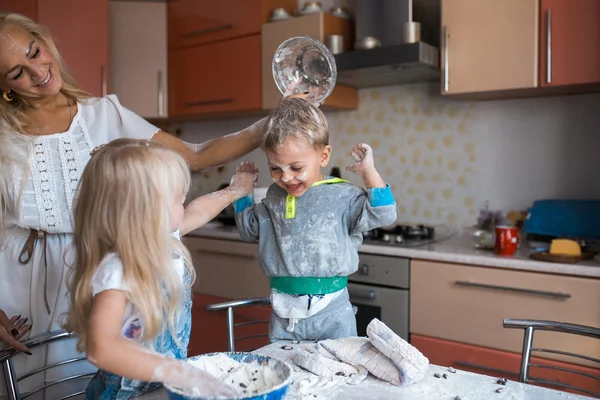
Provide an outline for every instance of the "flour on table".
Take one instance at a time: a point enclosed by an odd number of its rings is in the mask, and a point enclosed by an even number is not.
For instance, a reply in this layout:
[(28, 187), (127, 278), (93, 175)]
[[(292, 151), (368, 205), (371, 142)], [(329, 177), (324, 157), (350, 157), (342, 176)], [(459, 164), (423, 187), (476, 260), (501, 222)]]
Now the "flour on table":
[(249, 394), (259, 394), (269, 390), (280, 383), (280, 379), (277, 376), (276, 372), (271, 369), (260, 364), (256, 361), (249, 363), (242, 363), (234, 360), (224, 354), (218, 354), (213, 356), (201, 357), (197, 360), (189, 361), (194, 366), (205, 371), (214, 377), (233, 387), (240, 395)]
[(285, 398), (287, 400), (314, 400), (320, 396), (324, 398), (333, 395), (340, 385), (345, 385), (342, 379), (326, 378), (313, 375), (304, 379), (295, 381), (290, 385), (290, 389)]

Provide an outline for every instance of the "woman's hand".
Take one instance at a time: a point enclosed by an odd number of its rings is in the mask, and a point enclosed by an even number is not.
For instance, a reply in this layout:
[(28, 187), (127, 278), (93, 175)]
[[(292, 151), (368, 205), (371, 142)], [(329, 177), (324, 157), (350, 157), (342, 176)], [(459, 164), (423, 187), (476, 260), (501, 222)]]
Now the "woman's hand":
[(232, 178), (230, 184), (230, 189), (234, 191), (239, 199), (251, 193), (255, 186), (258, 181), (258, 168), (256, 168), (253, 162), (246, 161), (241, 163), (236, 169), (236, 174)]
[(283, 98), (300, 98), (311, 102), (314, 106), (319, 107), (320, 103), (315, 102), (311, 100), (318, 94), (318, 88), (312, 88), (308, 91), (301, 93), (295, 93), (295, 89), (302, 81), (301, 79), (297, 79), (297, 80), (291, 83), (287, 88), (284, 94), (283, 93)]
[(32, 355), (29, 349), (19, 341), (24, 335), (28, 333), (31, 328), (31, 325), (25, 325), (27, 321), (27, 318), (21, 318), (21, 316), (15, 316), (9, 319), (3, 310), (0, 309), (0, 341), (5, 343), (10, 347), (27, 354)]

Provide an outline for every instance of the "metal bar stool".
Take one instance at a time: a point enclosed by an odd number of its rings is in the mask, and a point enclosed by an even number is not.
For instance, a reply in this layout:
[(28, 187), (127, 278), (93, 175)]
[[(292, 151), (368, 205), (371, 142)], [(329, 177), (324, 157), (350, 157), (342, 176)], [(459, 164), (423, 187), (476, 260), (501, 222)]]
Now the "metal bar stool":
[(252, 298), (254, 299), (236, 300), (207, 306), (207, 311), (215, 311), (226, 310), (227, 314), (227, 331), (228, 351), (233, 352), (235, 351), (235, 341), (261, 337), (267, 337), (268, 333), (262, 334), (258, 334), (235, 337), (235, 333), (234, 331), (236, 327), (246, 326), (260, 324), (269, 324), (270, 321), (253, 321), (234, 324), (234, 309), (243, 307), (260, 306), (270, 305), (271, 303), (269, 298)]
[[(85, 360), (85, 357), (74, 358), (51, 364), (19, 376), (15, 370), (12, 358), (20, 352), (11, 348), (0, 350), (0, 365), (2, 365), (8, 393), (8, 400), (23, 400), (41, 391), (53, 386), (76, 380), (91, 378), (95, 373), (75, 374), (71, 376), (47, 383), (25, 394), (21, 394), (19, 387), (19, 383), (25, 379), (37, 374), (62, 365), (66, 365)], [(46, 333), (30, 338), (22, 343), (32, 350), (38, 347), (57, 341), (69, 339), (75, 336), (62, 330), (58, 330), (52, 332)], [(85, 391), (77, 391), (60, 398), (60, 400), (69, 399), (78, 396), (83, 395)]]
[(552, 369), (572, 373), (596, 380), (600, 383), (600, 376), (577, 371), (572, 369), (531, 363), (531, 352), (537, 352), (561, 355), (573, 357), (589, 361), (600, 364), (600, 359), (584, 355), (550, 349), (533, 347), (533, 337), (536, 330), (557, 332), (577, 335), (600, 339), (600, 329), (592, 327), (561, 322), (537, 320), (513, 319), (504, 319), (503, 324), (504, 328), (513, 328), (524, 329), (524, 337), (519, 381), (523, 383), (536, 383), (574, 390), (581, 392), (594, 397), (600, 398), (600, 393), (594, 392), (580, 388), (561, 382), (531, 377), (529, 373), (530, 367)]

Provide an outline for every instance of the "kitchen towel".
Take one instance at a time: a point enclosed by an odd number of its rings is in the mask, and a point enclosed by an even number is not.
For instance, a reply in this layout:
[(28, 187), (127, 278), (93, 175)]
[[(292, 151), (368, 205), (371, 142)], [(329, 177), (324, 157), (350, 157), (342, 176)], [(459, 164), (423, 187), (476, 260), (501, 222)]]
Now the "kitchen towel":
[(373, 319), (367, 327), (367, 334), (374, 346), (394, 364), (400, 372), (400, 386), (406, 386), (423, 379), (428, 368), (429, 360), (416, 348), (398, 336), (387, 326), (377, 319)]
[[(378, 319), (373, 319), (367, 327), (368, 338), (360, 337), (350, 337), (341, 339), (321, 341), (298, 352), (295, 359), (295, 364), (320, 376), (329, 377), (344, 375), (348, 376), (347, 383), (357, 384), (366, 377), (365, 369), (379, 379), (386, 381), (398, 386), (407, 386), (421, 380), (428, 368), (429, 360), (414, 347), (398, 336)], [(348, 367), (341, 367), (344, 363)]]
[(357, 384), (363, 381), (368, 376), (368, 370), (361, 366), (356, 366), (343, 362), (339, 361), (329, 352), (317, 344), (310, 347), (305, 350), (301, 350), (296, 354), (294, 362), (299, 366), (319, 376), (334, 379), (342, 379), (348, 384)]

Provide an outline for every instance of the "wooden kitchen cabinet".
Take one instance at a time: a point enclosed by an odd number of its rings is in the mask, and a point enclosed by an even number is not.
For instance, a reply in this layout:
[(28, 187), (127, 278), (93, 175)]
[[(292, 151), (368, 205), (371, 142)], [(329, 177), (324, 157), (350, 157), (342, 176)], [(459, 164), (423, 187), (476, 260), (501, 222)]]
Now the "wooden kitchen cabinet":
[[(557, 275), (418, 260), (413, 260), (411, 264), (410, 301), (410, 333), (518, 353), (522, 351), (523, 331), (503, 328), (503, 318), (515, 318), (560, 321), (590, 326), (600, 326), (600, 279), (586, 278)], [(591, 338), (544, 331), (535, 332), (534, 342), (536, 347), (558, 350), (600, 358), (600, 341)], [(545, 357), (586, 365), (595, 365), (590, 362), (544, 353)]]
[(107, 87), (109, 52), (109, 10), (109, 0), (0, 0), (0, 9), (22, 13), (33, 19), (47, 28), (54, 38), (68, 69), (76, 80), (78, 87), (96, 96), (101, 96), (107, 94)]
[(56, 41), (61, 54), (67, 65), (69, 70), (75, 78), (79, 87), (95, 96), (103, 96), (107, 94), (109, 58), (109, 0), (37, 0), (38, 21), (49, 29)]
[(555, 86), (600, 83), (600, 0), (540, 0), (540, 36), (541, 40), (540, 53), (540, 86)]
[(169, 51), (169, 115), (175, 117), (188, 116), (212, 113), (236, 112), (257, 110), (261, 110), (260, 55), (260, 34), (246, 37), (182, 49)]
[(110, 1), (110, 91), (118, 96), (120, 101), (123, 105), (142, 117), (149, 118), (166, 118), (168, 106), (167, 83), (168, 78), (167, 61), (167, 4), (162, 2), (116, 1)]
[(168, 1), (169, 49), (175, 49), (260, 33), (262, 24), (267, 22), (275, 8), (283, 7), (291, 11), (295, 9), (297, 5), (296, 0), (222, 0), (214, 2), (210, 1), (185, 0)]
[[(275, 108), (283, 96), (274, 82), (272, 70), (272, 62), (274, 54), (279, 45), (289, 38), (297, 36), (308, 36), (322, 42), (326, 41), (327, 36), (336, 34), (343, 36), (345, 50), (349, 50), (352, 42), (352, 28), (349, 20), (345, 20), (328, 13), (315, 13), (286, 20), (263, 24), (261, 37), (262, 65), (262, 109), (269, 110)], [(358, 93), (357, 89), (340, 85), (336, 85), (332, 93), (324, 102), (321, 107), (325, 110), (329, 108), (336, 109), (358, 109)]]
[(37, 19), (37, 0), (0, 0), (0, 11), (8, 11), (21, 14), (35, 20)]
[[(192, 330), (188, 352), (190, 356), (207, 353), (228, 351), (227, 340), (226, 317), (225, 312), (212, 312), (205, 309), (209, 305), (232, 300), (227, 298), (196, 293), (193, 297), (192, 320)], [(257, 306), (257, 307), (235, 309), (234, 323), (242, 323), (264, 321), (268, 321), (270, 316), (270, 307)], [(236, 351), (249, 351), (264, 346), (268, 344), (268, 338), (260, 337), (236, 342)], [(235, 331), (236, 337), (249, 335), (264, 334), (268, 332), (268, 324), (254, 324), (242, 327), (237, 327)]]
[(539, 0), (441, 0), (442, 34), (442, 94), (451, 95), (526, 89), (538, 86), (538, 66)]
[(270, 293), (269, 280), (261, 269), (258, 258), (258, 244), (229, 240), (213, 239), (187, 236), (184, 241), (191, 254), (197, 276), (194, 291), (198, 293), (233, 299), (241, 299), (259, 297), (269, 297)]
[[(227, 350), (226, 311), (208, 312), (206, 306), (227, 301), (251, 298), (269, 297), (270, 291), (268, 278), (262, 273), (258, 260), (258, 245), (253, 243), (188, 236), (183, 239), (191, 254), (197, 277), (193, 288), (194, 294), (192, 325), (192, 332), (189, 350), (190, 355)], [(266, 306), (236, 308), (234, 312), (234, 322), (239, 323), (265, 321), (269, 321), (271, 308)], [(236, 328), (236, 337), (268, 333), (268, 324), (254, 324)], [(237, 342), (236, 351), (252, 350), (268, 344), (266, 336)]]
[[(518, 382), (520, 368), (521, 354), (502, 351), (419, 335), (411, 334), (411, 344), (418, 349), (429, 359), (430, 363), (454, 368), (497, 377), (504, 377)], [(560, 382), (594, 392), (600, 392), (600, 381), (587, 377), (563, 371), (541, 368), (531, 368), (530, 373), (532, 377)], [(530, 363), (535, 364), (572, 369), (580, 372), (598, 376), (600, 370), (573, 364), (533, 357)]]

